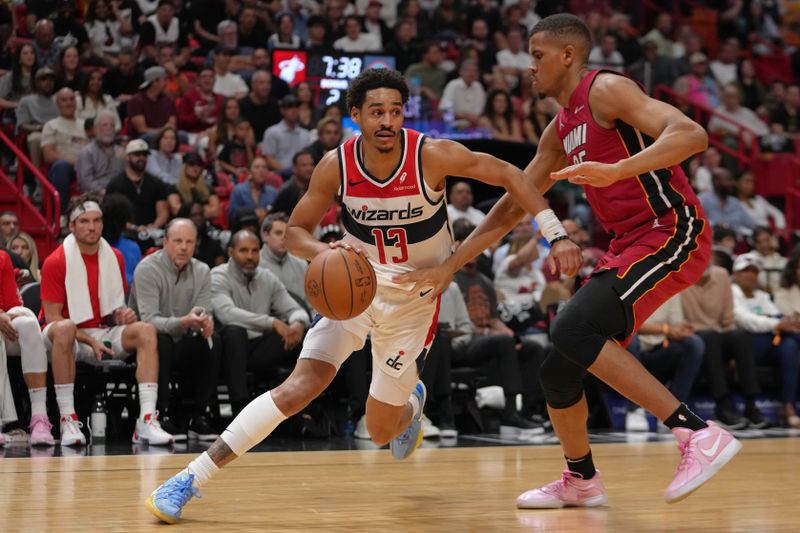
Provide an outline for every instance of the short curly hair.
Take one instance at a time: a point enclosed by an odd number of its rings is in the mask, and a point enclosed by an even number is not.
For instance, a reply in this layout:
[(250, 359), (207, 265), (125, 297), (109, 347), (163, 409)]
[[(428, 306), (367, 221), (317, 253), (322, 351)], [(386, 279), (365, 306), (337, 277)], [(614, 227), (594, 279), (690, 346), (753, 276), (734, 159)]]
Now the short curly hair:
[(394, 69), (382, 68), (377, 69), (371, 68), (365, 70), (355, 79), (351, 83), (347, 95), (347, 105), (348, 109), (356, 108), (360, 109), (363, 105), (368, 91), (383, 88), (395, 89), (400, 92), (402, 102), (405, 106), (409, 96), (409, 88), (404, 76)]
[(585, 62), (588, 62), (588, 56), (592, 47), (592, 36), (590, 31), (584, 21), (580, 18), (574, 15), (565, 13), (560, 13), (552, 15), (540, 20), (530, 31), (529, 37), (541, 32), (545, 32), (566, 43), (571, 43), (578, 46), (582, 53), (581, 59)]

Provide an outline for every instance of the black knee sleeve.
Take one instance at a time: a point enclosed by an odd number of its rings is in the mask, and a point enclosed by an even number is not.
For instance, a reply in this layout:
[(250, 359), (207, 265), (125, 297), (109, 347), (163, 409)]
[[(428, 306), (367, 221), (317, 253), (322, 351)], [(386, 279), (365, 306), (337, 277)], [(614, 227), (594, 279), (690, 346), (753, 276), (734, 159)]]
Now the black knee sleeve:
[(557, 315), (550, 329), (551, 340), (556, 350), (585, 370), (595, 361), (607, 340), (626, 336), (627, 318), (624, 306), (612, 287), (615, 277), (612, 270), (593, 278), (579, 290)]
[(586, 373), (585, 369), (579, 366), (554, 349), (553, 349), (543, 362), (540, 368), (539, 378), (547, 404), (556, 409), (565, 409), (577, 403), (583, 395), (583, 379)]

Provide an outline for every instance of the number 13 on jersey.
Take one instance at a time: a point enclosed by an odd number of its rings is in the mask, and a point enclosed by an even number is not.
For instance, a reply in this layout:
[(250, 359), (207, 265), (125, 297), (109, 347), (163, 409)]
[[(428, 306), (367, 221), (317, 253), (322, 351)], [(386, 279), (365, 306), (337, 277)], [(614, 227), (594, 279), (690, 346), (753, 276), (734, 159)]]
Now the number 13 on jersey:
[(394, 248), (397, 253), (392, 253), (390, 258), (392, 263), (396, 264), (408, 261), (408, 244), (406, 232), (405, 228), (392, 228), (386, 231), (386, 239), (382, 230), (378, 228), (374, 228), (371, 232), (375, 240), (375, 245), (378, 249), (379, 261), (382, 264), (388, 264), (386, 248), (388, 246)]

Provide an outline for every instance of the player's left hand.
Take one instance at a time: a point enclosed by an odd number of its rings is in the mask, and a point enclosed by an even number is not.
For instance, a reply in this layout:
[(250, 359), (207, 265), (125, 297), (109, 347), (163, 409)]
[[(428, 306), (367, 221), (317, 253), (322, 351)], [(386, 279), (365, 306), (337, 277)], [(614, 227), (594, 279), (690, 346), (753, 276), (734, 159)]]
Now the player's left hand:
[(288, 328), (287, 334), (284, 338), (284, 347), (286, 350), (290, 350), (296, 347), (302, 340), (305, 330), (305, 326), (300, 322), (293, 322)]
[(567, 180), (572, 183), (578, 185), (590, 185), (596, 187), (606, 187), (611, 185), (623, 178), (620, 173), (618, 165), (595, 162), (586, 162), (566, 167), (556, 172), (550, 173), (550, 178), (554, 180)]
[(563, 239), (554, 243), (548, 256), (547, 261), (551, 269), (551, 273), (555, 274), (557, 270), (556, 263), (562, 274), (569, 277), (573, 277), (577, 275), (583, 263), (583, 254), (581, 248), (575, 243), (568, 239)]
[(448, 288), (452, 280), (453, 275), (450, 268), (445, 264), (424, 268), (398, 275), (392, 277), (392, 282), (399, 284), (403, 284), (414, 283), (413, 287), (408, 291), (413, 295), (419, 293), (420, 298), (427, 297), (429, 302), (433, 302), (442, 292)]
[(123, 307), (121, 308), (115, 309), (112, 316), (113, 320), (116, 325), (126, 325), (131, 324), (137, 320), (137, 317), (134, 311), (131, 308)]

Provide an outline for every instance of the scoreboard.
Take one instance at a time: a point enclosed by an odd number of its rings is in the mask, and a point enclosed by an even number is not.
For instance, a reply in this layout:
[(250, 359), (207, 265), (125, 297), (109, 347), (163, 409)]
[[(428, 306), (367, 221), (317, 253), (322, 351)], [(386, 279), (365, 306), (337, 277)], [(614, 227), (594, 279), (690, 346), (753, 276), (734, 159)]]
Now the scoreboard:
[(355, 79), (363, 70), (371, 68), (395, 68), (395, 58), (391, 56), (370, 54), (357, 54), (341, 52), (323, 53), (311, 53), (300, 50), (283, 50), (275, 49), (273, 53), (272, 61), (273, 75), (280, 77), (291, 87), (303, 82), (308, 82), (316, 96), (316, 105), (322, 107), (335, 104), (343, 107), (345, 94), (351, 80)]

